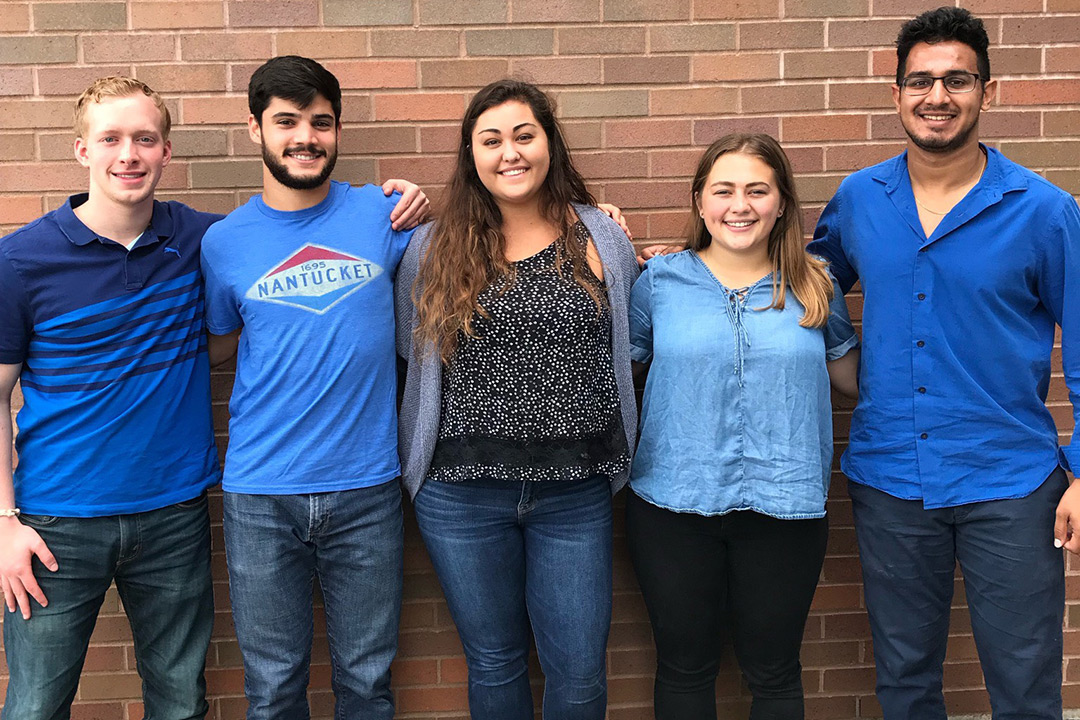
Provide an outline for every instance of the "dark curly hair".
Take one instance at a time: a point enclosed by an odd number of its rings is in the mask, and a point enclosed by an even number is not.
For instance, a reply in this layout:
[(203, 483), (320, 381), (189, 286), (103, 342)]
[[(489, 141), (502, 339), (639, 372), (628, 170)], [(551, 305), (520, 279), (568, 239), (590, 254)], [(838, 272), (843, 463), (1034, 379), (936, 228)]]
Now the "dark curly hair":
[(969, 46), (974, 50), (977, 60), (977, 68), (980, 79), (984, 84), (991, 79), (990, 64), (988, 54), (989, 41), (983, 22), (965, 9), (956, 7), (947, 6), (925, 12), (902, 26), (896, 41), (897, 57), (896, 82), (900, 85), (906, 73), (906, 61), (913, 46), (921, 42), (932, 44), (949, 41), (956, 41)]

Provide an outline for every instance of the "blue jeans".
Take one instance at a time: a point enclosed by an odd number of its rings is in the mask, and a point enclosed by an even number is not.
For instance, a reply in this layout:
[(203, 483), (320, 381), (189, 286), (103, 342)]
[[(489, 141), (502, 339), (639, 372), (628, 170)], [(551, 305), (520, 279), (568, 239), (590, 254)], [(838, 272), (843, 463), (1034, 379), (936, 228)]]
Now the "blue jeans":
[(469, 671), (469, 704), (473, 720), (533, 720), (533, 706), (527, 668), (530, 620), (546, 681), (543, 706), (544, 720), (602, 720), (607, 705), (605, 654), (611, 615), (612, 589), (612, 516), (609, 483), (600, 477), (570, 482), (514, 482), (479, 480), (457, 483), (425, 482), (415, 500), (417, 520), (463, 644)]
[(35, 557), (34, 573), (49, 602), (47, 607), (34, 606), (29, 621), (16, 612), (5, 615), (4, 638), (10, 677), (4, 709), (0, 716), (5, 720), (66, 720), (77, 688), (88, 645), (105, 593), (114, 580), (132, 628), (137, 666), (142, 679), (145, 716), (157, 720), (191, 720), (205, 717), (208, 709), (203, 672), (213, 624), (213, 596), (210, 566), (210, 530), (205, 494), (190, 501), (147, 512), (91, 518), (67, 518), (24, 514), (19, 520), (37, 531), (58, 560), (58, 572), (48, 572)]
[(1064, 472), (1058, 468), (1036, 491), (1024, 498), (981, 502), (950, 508), (925, 510), (920, 501), (901, 500), (859, 483), (849, 483), (864, 580), (866, 604), (870, 620), (877, 673), (877, 694), (886, 720), (945, 720), (946, 713), (942, 692), (942, 664), (945, 656), (955, 564), (960, 561), (973, 631), (995, 720), (1058, 720), (1062, 717), (1061, 674), (1063, 645), (1064, 571), (1062, 551), (1052, 546), (1056, 506), (1068, 484)]
[(311, 717), (306, 695), (313, 637), (313, 581), (318, 578), (324, 600), (331, 664), (331, 680), (336, 700), (335, 719), (390, 720), (395, 712), (390, 686), (390, 665), (396, 653), (402, 588), (403, 534), (400, 485), (396, 480), (371, 487), (338, 492), (291, 495), (255, 495), (225, 493), (225, 535), (233, 617), (245, 668), (245, 692), (249, 701), (248, 720), (302, 720)]

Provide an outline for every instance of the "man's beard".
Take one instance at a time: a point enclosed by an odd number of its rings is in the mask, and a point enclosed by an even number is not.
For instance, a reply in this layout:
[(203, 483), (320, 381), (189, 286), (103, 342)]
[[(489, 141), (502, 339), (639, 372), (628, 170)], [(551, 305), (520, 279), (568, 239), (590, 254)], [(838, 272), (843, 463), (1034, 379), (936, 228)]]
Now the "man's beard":
[(907, 135), (914, 144), (921, 149), (929, 152), (944, 153), (953, 151), (965, 145), (978, 124), (977, 119), (965, 128), (961, 128), (956, 134), (950, 137), (945, 137), (932, 134), (926, 137), (916, 136), (903, 122), (902, 124)]
[(298, 176), (291, 174), (288, 168), (271, 153), (263, 141), (262, 146), (262, 159), (272, 176), (280, 183), (286, 187), (296, 190), (311, 190), (319, 187), (324, 184), (333, 172), (337, 158), (336, 146), (330, 155), (313, 145), (291, 147), (286, 149), (284, 154), (299, 153), (318, 155), (325, 155), (327, 159), (321, 172), (313, 176)]

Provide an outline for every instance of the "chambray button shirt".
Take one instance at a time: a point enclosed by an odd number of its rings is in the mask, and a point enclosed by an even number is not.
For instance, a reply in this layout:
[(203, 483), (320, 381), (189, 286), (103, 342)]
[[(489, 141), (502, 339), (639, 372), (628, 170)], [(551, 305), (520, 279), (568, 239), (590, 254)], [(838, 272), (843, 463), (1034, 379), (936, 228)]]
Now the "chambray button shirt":
[(824, 517), (833, 450), (830, 391), (825, 361), (839, 358), (858, 344), (840, 289), (836, 286), (830, 319), (824, 329), (798, 326), (805, 309), (789, 291), (784, 309), (756, 310), (772, 303), (772, 274), (742, 291), (724, 287), (693, 251), (652, 258), (632, 290), (630, 312), (631, 358), (651, 365), (645, 390), (639, 443), (631, 475), (631, 489), (648, 502), (670, 510), (716, 516), (733, 510), (752, 510), (781, 519)]

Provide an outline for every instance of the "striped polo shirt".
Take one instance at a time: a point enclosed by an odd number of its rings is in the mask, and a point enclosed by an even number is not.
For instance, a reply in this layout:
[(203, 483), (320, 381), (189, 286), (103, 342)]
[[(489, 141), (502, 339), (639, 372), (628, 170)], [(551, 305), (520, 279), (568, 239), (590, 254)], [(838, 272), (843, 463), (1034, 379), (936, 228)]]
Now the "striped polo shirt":
[(70, 517), (88, 517), (148, 511), (193, 498), (220, 479), (210, 406), (209, 371), (204, 328), (204, 302), (199, 260), (201, 239), (207, 227), (222, 216), (197, 212), (178, 202), (155, 202), (151, 223), (131, 250), (92, 232), (73, 212), (88, 196), (73, 196), (62, 206), (0, 240), (0, 364), (22, 364), (20, 379), (25, 403), (18, 415), (16, 503), (26, 513)]

